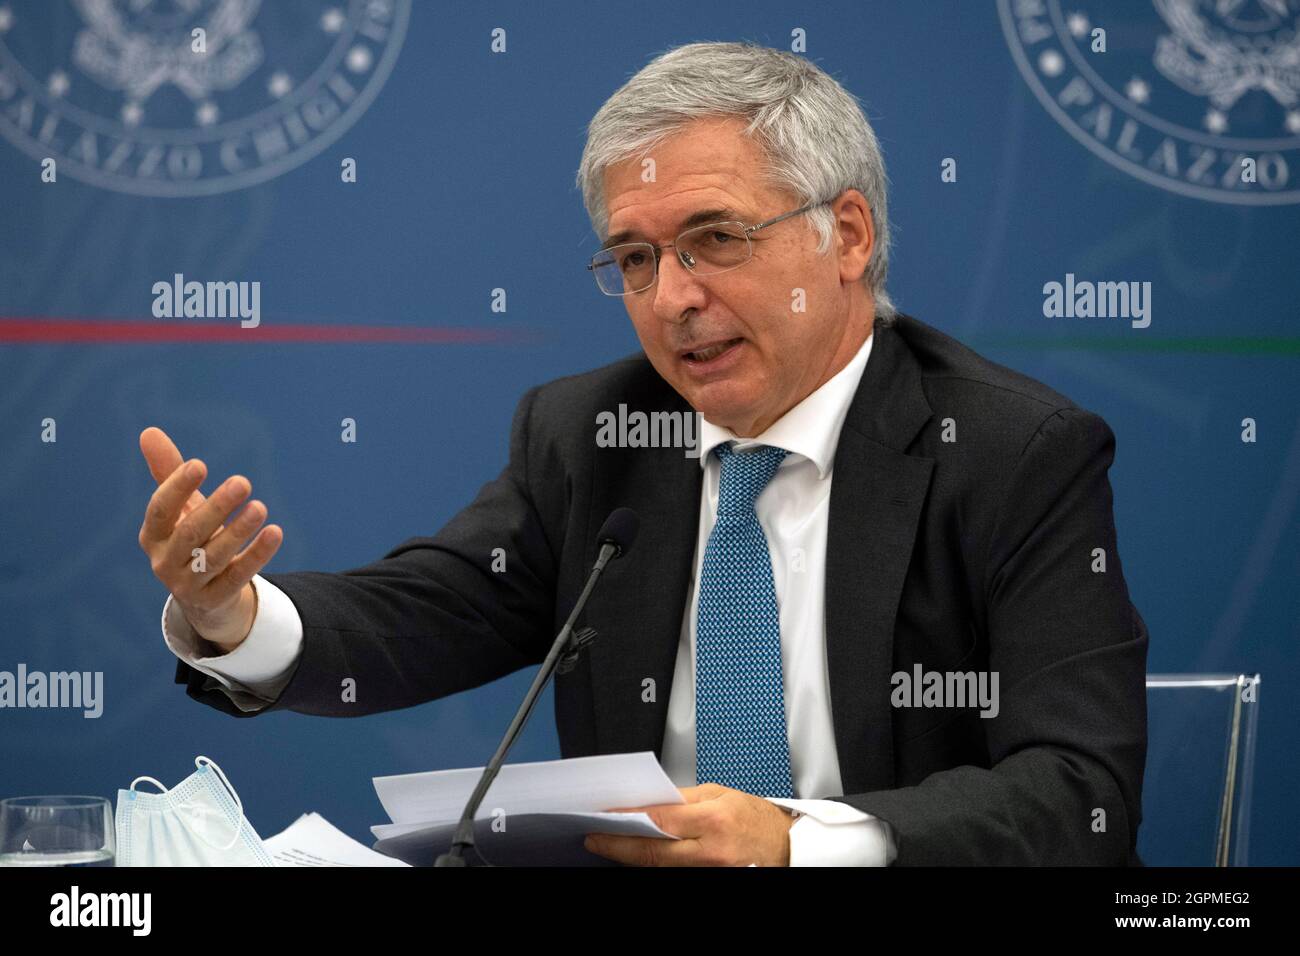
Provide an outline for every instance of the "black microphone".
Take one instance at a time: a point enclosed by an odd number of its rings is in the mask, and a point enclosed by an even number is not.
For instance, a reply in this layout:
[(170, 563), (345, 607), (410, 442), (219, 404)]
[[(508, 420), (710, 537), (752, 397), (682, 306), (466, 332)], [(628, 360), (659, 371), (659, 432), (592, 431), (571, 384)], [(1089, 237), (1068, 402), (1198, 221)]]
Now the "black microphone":
[[(602, 547), (602, 559), (604, 555), (604, 547), (608, 544), (616, 547), (612, 557), (621, 557), (634, 543), (639, 527), (639, 518), (636, 512), (629, 508), (621, 507), (612, 512), (604, 522), (598, 536), (598, 542)], [(598, 560), (597, 564), (603, 569), (603, 564)]]
[(595, 638), (595, 630), (585, 627), (576, 635), (572, 634), (574, 622), (584, 608), (601, 573), (610, 561), (626, 554), (635, 540), (639, 527), (639, 517), (632, 509), (621, 507), (612, 512), (604, 522), (598, 535), (599, 553), (586, 584), (521, 704), (495, 753), (484, 770), (461, 816), (448, 852), (440, 855), (435, 862), (436, 867), (466, 866), (465, 851), (474, 847), (474, 816), (504, 761), (506, 755), (529, 718), (539, 696), (561, 659), (561, 654), (565, 655), (563, 671), (571, 668), (579, 652)]

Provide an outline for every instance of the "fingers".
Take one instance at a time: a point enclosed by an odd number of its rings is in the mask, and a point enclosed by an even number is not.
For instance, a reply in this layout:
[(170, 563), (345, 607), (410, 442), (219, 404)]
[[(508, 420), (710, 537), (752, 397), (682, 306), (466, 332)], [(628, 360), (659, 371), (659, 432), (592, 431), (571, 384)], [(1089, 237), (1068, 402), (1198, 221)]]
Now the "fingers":
[(208, 541), (205, 547), (207, 567), (214, 575), (226, 567), (235, 556), (241, 547), (258, 529), (267, 516), (266, 508), (260, 501), (251, 500), (229, 523), (220, 528)]
[(778, 865), (783, 844), (788, 846), (789, 821), (784, 819), (776, 826), (768, 815), (773, 812), (786, 813), (762, 798), (711, 783), (678, 790), (689, 802), (685, 804), (664, 804), (642, 808), (662, 830), (679, 838), (671, 840), (594, 832), (587, 834), (584, 844), (591, 852), (626, 864), (646, 866), (679, 865), (746, 865), (754, 861), (764, 865)]
[(584, 848), (593, 853), (626, 865), (641, 866), (672, 866), (715, 865), (702, 856), (701, 840), (691, 838), (677, 840), (598, 833), (588, 833), (584, 839)]
[(167, 434), (159, 428), (151, 426), (143, 431), (139, 438), (140, 447), (155, 480), (161, 484), (182, 464), (183, 459), (177, 447)]
[[(700, 785), (689, 787), (677, 788), (687, 804), (695, 803), (715, 799), (725, 794), (728, 789), (715, 783), (707, 782)], [(661, 804), (630, 807), (624, 807), (614, 808), (607, 812), (641, 812), (664, 807), (681, 806), (670, 804)]]
[(205, 601), (215, 605), (233, 599), (275, 554), (283, 540), (283, 530), (277, 525), (269, 525), (259, 533), (255, 539), (203, 588)]
[[(193, 510), (175, 526), (165, 547), (162, 559), (165, 564), (171, 567), (186, 565), (193, 559), (195, 549), (200, 548), (205, 550), (205, 564), (209, 564), (208, 555), (211, 539), (221, 529), (224, 522), (251, 492), (251, 483), (241, 475), (234, 475), (229, 478), (197, 508)], [(221, 568), (211, 568), (210, 573), (214, 575)]]
[[(184, 462), (175, 444), (161, 429), (151, 426), (143, 431), (140, 436), (140, 446), (152, 475), (160, 484), (173, 474)], [(206, 498), (196, 489), (185, 502), (180, 513), (180, 518), (201, 505)]]
[(618, 808), (609, 812), (620, 812), (627, 813), (638, 812), (646, 814), (655, 825), (666, 832), (682, 838), (696, 838), (706, 833), (714, 817), (713, 808), (703, 808), (686, 804), (663, 804), (626, 808)]
[(724, 794), (727, 789), (715, 783), (707, 782), (706, 783), (691, 787), (677, 788), (687, 803), (695, 803), (718, 798)]
[[(149, 554), (154, 572), (189, 613), (210, 613), (238, 600), (240, 593), (276, 552), (284, 537), (281, 527), (272, 525), (259, 530), (268, 513), (261, 501), (251, 501), (236, 517), (225, 523), (251, 492), (251, 483), (241, 475), (232, 476), (209, 498), (198, 491), (206, 475), (206, 467), (198, 458), (185, 462), (174, 442), (160, 429), (152, 426), (141, 431), (138, 444), (158, 485), (150, 499), (139, 535), (140, 546)], [(192, 571), (195, 549), (203, 549), (203, 572)], [(255, 535), (252, 541), (240, 552), (240, 545)]]
[(156, 546), (170, 537), (185, 504), (201, 484), (207, 470), (201, 461), (194, 459), (183, 467), (178, 467), (160, 484), (151, 497), (139, 537), (141, 546), (153, 557)]

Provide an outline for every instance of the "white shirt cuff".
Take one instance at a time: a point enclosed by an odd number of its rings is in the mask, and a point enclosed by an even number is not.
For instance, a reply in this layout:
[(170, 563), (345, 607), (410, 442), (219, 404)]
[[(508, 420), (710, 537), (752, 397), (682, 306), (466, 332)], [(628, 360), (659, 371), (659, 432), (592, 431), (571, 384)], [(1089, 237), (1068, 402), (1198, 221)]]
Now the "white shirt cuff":
[(250, 633), (235, 650), (227, 654), (204, 656), (211, 647), (196, 633), (170, 594), (163, 609), (162, 624), (164, 640), (171, 651), (188, 665), (214, 679), (219, 687), (244, 711), (257, 710), (276, 699), (291, 677), (301, 652), (303, 640), (302, 623), (295, 606), (285, 593), (259, 574), (251, 578), (257, 597), (257, 609)]
[(794, 811), (796, 820), (790, 830), (790, 866), (889, 866), (897, 856), (892, 830), (886, 822), (840, 801), (815, 799), (766, 798), (771, 802)]

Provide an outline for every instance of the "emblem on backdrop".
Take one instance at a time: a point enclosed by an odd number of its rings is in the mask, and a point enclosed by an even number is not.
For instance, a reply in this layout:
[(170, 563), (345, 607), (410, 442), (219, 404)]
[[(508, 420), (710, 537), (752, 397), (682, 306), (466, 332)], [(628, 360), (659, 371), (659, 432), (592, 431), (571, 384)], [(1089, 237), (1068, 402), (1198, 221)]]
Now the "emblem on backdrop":
[(335, 3), (304, 0), (54, 0), (39, 4), (0, 0), (0, 135), (38, 161), (51, 156), (71, 177), (108, 189), (153, 196), (197, 196), (239, 189), (269, 180), (307, 161), (339, 138), (369, 106), (388, 77), (402, 45), (410, 12), (410, 0), (341, 0)]
[(1043, 106), (1070, 134), (1107, 162), (1147, 183), (1187, 196), (1227, 203), (1274, 205), (1300, 202), (1300, 0), (1016, 0), (997, 0), (1002, 27), (1018, 69)]

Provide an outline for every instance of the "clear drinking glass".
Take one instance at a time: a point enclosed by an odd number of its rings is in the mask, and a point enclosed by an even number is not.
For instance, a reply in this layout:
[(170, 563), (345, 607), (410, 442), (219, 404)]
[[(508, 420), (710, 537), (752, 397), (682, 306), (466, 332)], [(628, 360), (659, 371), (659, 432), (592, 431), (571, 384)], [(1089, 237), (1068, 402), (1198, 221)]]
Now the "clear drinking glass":
[(0, 866), (114, 866), (116, 845), (112, 804), (106, 797), (73, 795), (16, 797), (0, 800)]

